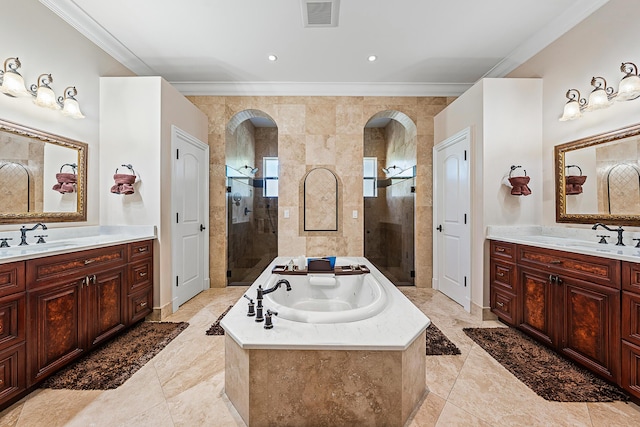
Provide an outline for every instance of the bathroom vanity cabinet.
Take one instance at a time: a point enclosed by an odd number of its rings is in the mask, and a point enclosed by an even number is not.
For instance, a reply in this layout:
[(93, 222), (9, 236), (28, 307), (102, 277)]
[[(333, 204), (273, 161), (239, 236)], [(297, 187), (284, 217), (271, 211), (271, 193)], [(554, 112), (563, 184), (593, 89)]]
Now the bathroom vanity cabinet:
[(25, 270), (23, 261), (5, 264), (0, 264), (0, 403), (4, 402), (19, 396), (26, 388), (26, 342)]
[(633, 395), (640, 398), (640, 265), (631, 263), (623, 262), (622, 267), (622, 366), (622, 386)]
[[(601, 376), (619, 384), (626, 372), (621, 372), (620, 354), (621, 338), (621, 276), (622, 262), (618, 260), (505, 242), (491, 241), (490, 263), (491, 267), (490, 299), (492, 311), (506, 323), (516, 327)], [(506, 283), (505, 276), (509, 276), (509, 287)]]
[(152, 312), (153, 276), (152, 240), (148, 240), (32, 259), (0, 265), (0, 406), (28, 389), (81, 355), (103, 343)]

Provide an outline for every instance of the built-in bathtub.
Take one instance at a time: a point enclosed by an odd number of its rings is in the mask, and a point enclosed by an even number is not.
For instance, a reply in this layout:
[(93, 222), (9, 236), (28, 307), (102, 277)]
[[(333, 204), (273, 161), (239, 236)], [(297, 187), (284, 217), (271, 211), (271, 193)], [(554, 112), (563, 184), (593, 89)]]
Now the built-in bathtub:
[(335, 323), (346, 323), (358, 321), (370, 318), (380, 313), (385, 307), (387, 303), (387, 295), (381, 283), (372, 274), (359, 274), (338, 276), (328, 273), (317, 273), (305, 275), (287, 275), (273, 274), (267, 283), (268, 288), (273, 287), (278, 280), (287, 280), (291, 286), (291, 291), (278, 291), (264, 296), (264, 304), (278, 313), (278, 318), (299, 322), (320, 324)]
[(247, 300), (241, 297), (220, 323), (225, 331), (225, 392), (246, 423), (251, 426), (284, 424), (291, 425), (403, 425), (421, 401), (426, 391), (425, 375), (425, 330), (431, 321), (365, 258), (337, 258), (336, 265), (366, 265), (371, 273), (356, 275), (337, 275), (322, 273), (316, 276), (272, 274), (275, 265), (286, 265), (291, 258), (279, 257), (274, 260), (245, 293), (255, 300), (258, 286), (268, 289), (281, 279), (289, 280), (292, 289), (289, 293), (284, 286), (264, 296), (263, 307), (279, 313), (273, 317), (274, 329), (264, 329), (264, 324), (247, 315)]

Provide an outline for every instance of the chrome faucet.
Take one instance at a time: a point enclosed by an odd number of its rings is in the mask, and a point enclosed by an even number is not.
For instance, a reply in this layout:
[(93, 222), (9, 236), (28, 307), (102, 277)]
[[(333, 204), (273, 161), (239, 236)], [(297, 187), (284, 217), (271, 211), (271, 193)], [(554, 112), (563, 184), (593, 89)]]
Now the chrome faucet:
[(20, 230), (21, 234), (21, 242), (18, 246), (24, 245), (28, 245), (28, 244), (26, 240), (26, 232), (29, 231), (33, 231), (39, 227), (43, 228), (41, 229), (46, 231), (47, 227), (44, 223), (38, 223), (31, 228), (27, 228), (23, 225)]
[(609, 227), (601, 223), (596, 223), (591, 229), (596, 230), (599, 226), (609, 231), (613, 231), (617, 232), (618, 236), (616, 245), (621, 246), (625, 246), (622, 239), (623, 239), (623, 233), (624, 229), (620, 226), (616, 229), (609, 228)]

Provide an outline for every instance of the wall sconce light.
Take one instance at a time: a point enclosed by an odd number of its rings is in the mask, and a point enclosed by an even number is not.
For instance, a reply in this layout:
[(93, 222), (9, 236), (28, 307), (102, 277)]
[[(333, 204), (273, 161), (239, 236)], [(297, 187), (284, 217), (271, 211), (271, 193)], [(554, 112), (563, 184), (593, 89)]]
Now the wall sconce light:
[(58, 105), (54, 91), (50, 88), (49, 84), (53, 82), (52, 74), (41, 74), (38, 78), (37, 84), (31, 84), (30, 91), (35, 97), (33, 101), (36, 105), (47, 108), (58, 110), (62, 107)]
[(601, 77), (592, 77), (591, 84), (594, 88), (589, 97), (585, 110), (590, 111), (607, 108), (612, 105), (611, 97), (614, 95), (614, 89), (611, 87), (607, 87), (607, 83), (605, 79)]
[(7, 58), (4, 62), (4, 67), (2, 71), (0, 71), (0, 91), (11, 97), (21, 97), (30, 96), (30, 93), (27, 91), (23, 77), (16, 71), (21, 67), (21, 63), (17, 57), (15, 58)]
[(636, 65), (630, 62), (626, 62), (621, 64), (620, 70), (626, 74), (622, 79), (619, 85), (618, 93), (616, 97), (616, 101), (621, 101), (632, 100), (640, 97), (640, 79)]
[(75, 87), (66, 87), (64, 97), (62, 96), (58, 97), (57, 103), (62, 107), (62, 114), (77, 119), (86, 117), (80, 111), (79, 103), (75, 98), (77, 91)]
[(626, 101), (636, 99), (640, 96), (640, 79), (636, 65), (630, 62), (624, 62), (619, 69), (626, 75), (621, 79), (617, 93), (612, 87), (608, 87), (606, 80), (602, 77), (592, 77), (591, 84), (594, 88), (589, 97), (588, 102), (585, 98), (580, 98), (580, 92), (576, 89), (567, 90), (566, 97), (568, 101), (565, 105), (563, 113), (559, 120), (564, 121), (573, 120), (582, 117), (582, 111), (592, 111), (607, 108), (613, 104), (612, 100), (621, 101)]
[(580, 98), (580, 92), (576, 89), (569, 89), (566, 94), (567, 102), (565, 105), (563, 115), (559, 120), (562, 121), (572, 120), (578, 118), (582, 116), (582, 111), (587, 102), (585, 98)]
[(17, 57), (14, 58), (7, 58), (4, 63), (4, 70), (0, 70), (0, 91), (6, 95), (12, 97), (34, 97), (33, 102), (39, 106), (56, 110), (61, 110), (64, 115), (77, 119), (86, 117), (81, 112), (78, 102), (75, 97), (78, 94), (76, 88), (72, 86), (67, 87), (64, 92), (64, 96), (57, 97), (50, 85), (53, 81), (51, 74), (41, 74), (38, 78), (36, 84), (32, 84), (27, 90), (23, 77), (16, 71), (21, 67), (21, 63)]

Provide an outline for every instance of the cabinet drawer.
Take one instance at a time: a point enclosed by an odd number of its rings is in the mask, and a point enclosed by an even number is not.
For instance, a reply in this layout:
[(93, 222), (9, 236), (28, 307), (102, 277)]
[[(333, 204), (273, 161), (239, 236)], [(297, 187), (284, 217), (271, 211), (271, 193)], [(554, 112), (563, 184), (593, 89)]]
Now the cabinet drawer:
[(629, 262), (622, 262), (622, 289), (640, 294), (640, 264), (633, 263)]
[(132, 324), (143, 319), (152, 312), (153, 300), (153, 288), (150, 287), (128, 296), (128, 325)]
[(622, 296), (622, 339), (626, 340), (640, 346), (640, 294), (635, 294), (627, 291), (623, 291)]
[(13, 262), (15, 263), (0, 264), (0, 298), (17, 292), (21, 292), (25, 290), (25, 262)]
[(117, 267), (126, 263), (126, 245), (117, 245), (117, 246), (95, 249), (72, 253), (29, 260), (26, 265), (27, 271), (26, 276), (29, 290), (45, 282), (72, 275), (78, 276), (88, 274), (94, 271), (100, 270), (104, 270)]
[(147, 240), (145, 241), (135, 242), (128, 244), (128, 257), (129, 263), (140, 259), (146, 258), (150, 258), (153, 253), (153, 240)]
[(519, 265), (529, 266), (542, 271), (548, 271), (556, 273), (560, 275), (567, 275), (584, 280), (593, 282), (618, 289), (621, 288), (620, 278), (621, 272), (621, 262), (617, 260), (577, 254), (560, 251), (527, 246), (518, 244), (517, 261)]
[(153, 263), (151, 259), (142, 261), (129, 265), (128, 284), (128, 294), (133, 293), (145, 287), (151, 286), (153, 275), (153, 271), (152, 267)]
[(507, 323), (511, 325), (515, 325), (516, 319), (516, 311), (517, 303), (516, 295), (501, 288), (501, 287), (493, 285), (491, 286), (490, 299), (490, 304), (492, 312), (496, 314), (500, 318)]
[(622, 368), (621, 385), (625, 390), (637, 398), (640, 398), (640, 346), (638, 346), (622, 341)]
[(26, 314), (25, 310), (26, 298), (25, 294), (19, 294), (6, 297), (0, 299), (0, 350), (2, 350), (24, 341), (25, 339)]
[(26, 370), (25, 365), (26, 359), (25, 344), (23, 343), (0, 352), (0, 405), (17, 396), (22, 392), (26, 390)]
[(515, 261), (516, 246), (514, 243), (510, 243), (492, 240), (490, 243), (490, 254), (491, 258), (496, 257), (509, 261)]
[(491, 271), (491, 284), (497, 283), (503, 287), (508, 288), (511, 292), (515, 292), (516, 272), (516, 265), (498, 261), (500, 260), (491, 259), (490, 265)]

